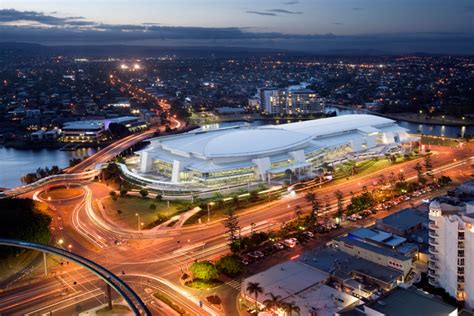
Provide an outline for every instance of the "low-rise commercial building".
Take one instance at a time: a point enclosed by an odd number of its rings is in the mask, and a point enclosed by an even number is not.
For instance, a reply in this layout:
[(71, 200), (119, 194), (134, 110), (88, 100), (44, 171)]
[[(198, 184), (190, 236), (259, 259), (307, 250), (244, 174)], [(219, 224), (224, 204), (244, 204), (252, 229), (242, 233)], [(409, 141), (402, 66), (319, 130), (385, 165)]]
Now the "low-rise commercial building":
[(335, 238), (332, 242), (333, 246), (338, 249), (351, 255), (360, 257), (383, 266), (401, 271), (405, 278), (413, 267), (413, 263), (416, 258), (418, 248), (414, 245), (409, 243), (405, 243), (406, 239), (385, 232), (377, 231), (374, 236), (368, 236), (370, 230), (362, 232), (350, 233), (346, 236)]
[(98, 143), (104, 140), (105, 133), (109, 128), (110, 124), (114, 123), (123, 125), (132, 132), (143, 130), (148, 127), (147, 123), (139, 117), (131, 116), (124, 116), (122, 117), (118, 117), (106, 119), (84, 120), (80, 121), (64, 122), (62, 131), (63, 129), (62, 141), (69, 143)]
[(442, 302), (434, 297), (426, 294), (419, 290), (411, 289), (404, 289), (399, 287), (376, 300), (370, 303), (358, 306), (354, 309), (336, 313), (339, 316), (413, 316), (417, 315), (436, 316), (458, 316), (458, 309), (455, 307)]
[(245, 279), (242, 284), (241, 292), (241, 296), (251, 302), (255, 302), (255, 296), (246, 291), (247, 286), (250, 282), (257, 283), (263, 288), (264, 293), (257, 296), (258, 304), (262, 309), (264, 306), (263, 302), (269, 298), (269, 293), (281, 296), (281, 303), (293, 303), (300, 308), (300, 315), (334, 315), (337, 311), (359, 304), (358, 299), (342, 291), (339, 291), (325, 284), (330, 276), (326, 272), (319, 271), (301, 262), (287, 261)]
[(326, 273), (330, 276), (330, 280), (334, 283), (334, 287), (354, 296), (362, 298), (370, 298), (384, 291), (388, 291), (396, 287), (402, 279), (402, 272), (367, 260), (357, 256), (352, 255), (331, 247), (327, 247), (322, 249), (317, 249), (303, 253), (299, 259), (299, 261), (318, 270)]
[(96, 143), (102, 141), (104, 134), (105, 130), (103, 121), (99, 120), (89, 120), (85, 121), (78, 121), (68, 122), (64, 123), (63, 128), (63, 132), (62, 141), (68, 143)]

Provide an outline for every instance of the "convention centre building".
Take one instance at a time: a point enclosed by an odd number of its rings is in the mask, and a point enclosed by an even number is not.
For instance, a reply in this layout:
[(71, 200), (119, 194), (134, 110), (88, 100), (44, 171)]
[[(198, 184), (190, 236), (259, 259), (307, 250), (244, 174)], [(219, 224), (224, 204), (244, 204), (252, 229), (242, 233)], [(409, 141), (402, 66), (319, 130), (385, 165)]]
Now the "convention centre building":
[(123, 167), (126, 176), (145, 186), (159, 190), (186, 188), (206, 189), (224, 186), (265, 182), (280, 179), (289, 173), (293, 174), (296, 180), (316, 177), (324, 164), (334, 165), (347, 160), (359, 160), (383, 155), (387, 152), (395, 152), (402, 144), (417, 140), (393, 120), (373, 115), (346, 115), (335, 117), (277, 125), (252, 126), (246, 125), (209, 130), (199, 129), (182, 134), (153, 138), (149, 146), (138, 152), (139, 160), (134, 166)]

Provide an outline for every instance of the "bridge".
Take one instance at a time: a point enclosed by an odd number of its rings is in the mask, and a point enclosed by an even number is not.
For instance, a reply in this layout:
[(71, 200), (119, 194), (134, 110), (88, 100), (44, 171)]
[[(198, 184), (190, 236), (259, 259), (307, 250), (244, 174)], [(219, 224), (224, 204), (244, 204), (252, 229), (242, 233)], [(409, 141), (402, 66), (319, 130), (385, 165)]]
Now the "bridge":
[(119, 140), (111, 144), (74, 166), (63, 169), (63, 173), (46, 177), (38, 180), (30, 184), (18, 186), (18, 187), (7, 189), (0, 193), (0, 198), (12, 197), (27, 193), (38, 189), (44, 186), (61, 182), (87, 181), (91, 181), (100, 174), (100, 167), (102, 164), (107, 162), (132, 146), (144, 140), (149, 137), (154, 135), (157, 129), (151, 129), (137, 134), (133, 134)]
[(77, 254), (55, 247), (43, 244), (19, 240), (5, 239), (0, 239), (0, 245), (5, 246), (17, 247), (25, 249), (29, 249), (39, 251), (45, 254), (47, 253), (59, 256), (67, 259), (83, 267), (96, 275), (107, 284), (109, 293), (107, 295), (110, 301), (111, 296), (109, 289), (112, 288), (125, 300), (135, 315), (151, 316), (151, 313), (145, 304), (130, 286), (114, 274), (103, 267), (88, 259)]

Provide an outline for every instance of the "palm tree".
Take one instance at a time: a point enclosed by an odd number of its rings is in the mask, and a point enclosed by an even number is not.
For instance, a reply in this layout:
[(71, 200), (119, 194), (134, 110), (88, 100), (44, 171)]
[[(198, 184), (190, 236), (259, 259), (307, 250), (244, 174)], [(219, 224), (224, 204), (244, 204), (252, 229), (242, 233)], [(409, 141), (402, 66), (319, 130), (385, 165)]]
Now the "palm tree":
[(300, 217), (302, 214), (302, 209), (300, 205), (296, 205), (295, 208), (295, 213), (298, 221), (299, 221)]
[(305, 198), (307, 202), (311, 203), (312, 207), (312, 208), (309, 219), (311, 225), (315, 223), (313, 222), (317, 222), (317, 213), (319, 212), (320, 204), (315, 193), (316, 192), (309, 191), (311, 192), (306, 193)]
[(283, 304), (280, 302), (282, 298), (280, 295), (275, 295), (272, 293), (265, 294), (270, 296), (270, 298), (263, 301), (264, 306), (265, 304), (266, 309), (270, 309), (270, 310), (274, 308), (276, 309), (280, 307)]
[(262, 293), (263, 293), (263, 289), (258, 282), (249, 282), (247, 285), (246, 290), (250, 295), (254, 295), (255, 297), (255, 310), (258, 315), (258, 295)]
[(291, 316), (293, 312), (296, 312), (298, 316), (300, 315), (300, 307), (295, 304), (295, 302), (291, 302), (289, 303), (285, 303), (284, 306), (284, 310), (289, 314), (287, 315)]

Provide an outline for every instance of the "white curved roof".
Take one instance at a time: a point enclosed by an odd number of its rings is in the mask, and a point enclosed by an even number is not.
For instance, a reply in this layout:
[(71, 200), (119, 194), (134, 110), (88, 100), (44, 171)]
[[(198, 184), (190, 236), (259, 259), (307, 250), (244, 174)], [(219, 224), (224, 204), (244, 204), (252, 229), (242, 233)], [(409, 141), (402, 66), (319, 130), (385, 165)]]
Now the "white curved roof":
[(154, 155), (165, 157), (171, 161), (175, 159), (186, 159), (190, 161), (197, 159), (225, 158), (229, 160), (237, 161), (263, 155), (271, 156), (305, 147), (317, 143), (323, 146), (330, 146), (334, 143), (349, 142), (355, 137), (360, 137), (360, 133), (402, 129), (392, 120), (372, 115), (343, 115), (345, 116), (298, 122), (280, 125), (269, 125), (258, 127), (234, 127), (205, 131), (199, 130), (177, 135), (160, 137), (152, 140), (152, 147), (146, 151), (154, 152)]
[(374, 127), (392, 124), (396, 122), (393, 120), (378, 116), (366, 114), (353, 114), (351, 115), (346, 115), (328, 118), (290, 123), (271, 126), (274, 128), (309, 134), (315, 137), (354, 130), (360, 128), (369, 126)]
[(257, 129), (250, 129), (238, 130), (222, 134), (215, 137), (208, 141), (205, 147), (204, 152), (207, 157), (229, 157), (255, 155), (263, 153), (270, 153), (296, 147), (310, 141), (313, 136), (305, 134), (281, 129), (265, 128), (259, 128)]

